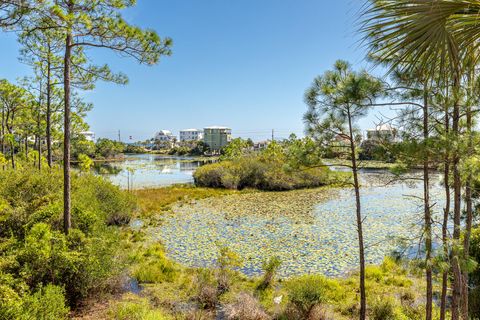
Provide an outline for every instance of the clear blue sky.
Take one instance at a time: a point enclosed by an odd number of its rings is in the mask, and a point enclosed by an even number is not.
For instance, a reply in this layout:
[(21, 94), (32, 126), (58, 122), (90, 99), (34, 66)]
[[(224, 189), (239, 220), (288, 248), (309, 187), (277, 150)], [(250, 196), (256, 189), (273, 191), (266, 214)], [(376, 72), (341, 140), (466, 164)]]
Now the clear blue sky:
[[(268, 138), (273, 127), (279, 137), (286, 137), (290, 131), (300, 135), (303, 131), (302, 116), (306, 109), (303, 99), (304, 92), (315, 76), (325, 72), (339, 58), (348, 60), (357, 68), (365, 67), (364, 52), (359, 43), (358, 26), (358, 12), (363, 1), (357, 0), (229, 0), (138, 0), (137, 6), (124, 12), (124, 16), (130, 23), (154, 29), (161, 35), (174, 38), (173, 55), (162, 59), (158, 65), (151, 67), (138, 65), (133, 61), (99, 49), (92, 50), (91, 55), (99, 63), (109, 63), (113, 70), (125, 72), (131, 81), (127, 86), (99, 83), (94, 91), (85, 95), (86, 100), (94, 104), (94, 109), (86, 119), (98, 137), (116, 138), (119, 128), (125, 141), (130, 135), (135, 140), (148, 138), (161, 129), (169, 129), (175, 133), (182, 128), (200, 128), (211, 125), (223, 125), (231, 127), (236, 136), (251, 137), (257, 140)], [(18, 47), (14, 35), (1, 34), (0, 77), (12, 80), (30, 73), (29, 69), (18, 61)], [(378, 113), (373, 113), (359, 123), (362, 129), (374, 126)]]

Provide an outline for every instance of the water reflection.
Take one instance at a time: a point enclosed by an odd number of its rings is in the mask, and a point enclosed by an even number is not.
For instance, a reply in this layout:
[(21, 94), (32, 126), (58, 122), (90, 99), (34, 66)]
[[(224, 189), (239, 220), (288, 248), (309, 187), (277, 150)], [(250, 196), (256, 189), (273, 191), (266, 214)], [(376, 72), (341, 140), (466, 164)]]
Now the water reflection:
[(117, 162), (109, 162), (98, 164), (94, 168), (96, 173), (107, 177), (115, 184), (125, 189), (129, 189), (149, 188), (166, 186), (174, 184), (184, 184), (193, 183), (193, 172), (200, 166), (213, 161), (183, 156), (169, 156), (145, 154), (139, 155), (126, 155), (125, 161)]

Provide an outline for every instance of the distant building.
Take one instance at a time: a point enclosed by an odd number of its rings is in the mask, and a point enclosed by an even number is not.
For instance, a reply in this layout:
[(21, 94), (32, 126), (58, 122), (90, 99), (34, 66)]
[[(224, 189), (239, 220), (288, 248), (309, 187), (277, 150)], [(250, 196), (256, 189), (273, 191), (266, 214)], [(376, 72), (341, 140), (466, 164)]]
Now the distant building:
[(83, 135), (86, 140), (91, 142), (95, 142), (95, 133), (91, 131), (83, 131), (85, 132), (80, 132), (80, 135)]
[(172, 142), (176, 139), (175, 138), (171, 132), (172, 131), (166, 130), (161, 130), (156, 134), (154, 139), (157, 141), (164, 142)]
[(231, 140), (231, 129), (227, 127), (214, 126), (204, 128), (204, 137), (203, 137), (205, 144), (209, 146), (212, 151), (217, 151), (227, 145)]
[(264, 140), (266, 141), (261, 141), (254, 143), (253, 147), (254, 151), (260, 151), (266, 149), (271, 142), (270, 140)]
[(390, 125), (388, 124), (378, 125), (375, 129), (371, 129), (367, 130), (367, 139), (370, 140), (393, 141), (396, 140), (398, 135), (398, 130)]
[(180, 131), (179, 136), (180, 142), (191, 142), (198, 141), (203, 139), (203, 133), (201, 130), (195, 129), (185, 129)]

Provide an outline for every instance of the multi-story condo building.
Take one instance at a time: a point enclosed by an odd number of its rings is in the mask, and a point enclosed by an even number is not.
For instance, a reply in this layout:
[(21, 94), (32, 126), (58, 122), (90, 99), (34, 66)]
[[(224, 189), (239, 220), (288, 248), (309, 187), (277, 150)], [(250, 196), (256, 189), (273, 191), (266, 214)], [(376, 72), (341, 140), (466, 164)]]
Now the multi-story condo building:
[(201, 130), (195, 129), (185, 129), (180, 131), (179, 136), (180, 142), (192, 142), (202, 140), (203, 136), (203, 132)]
[(231, 129), (227, 127), (214, 126), (204, 128), (204, 135), (203, 140), (209, 147), (213, 151), (218, 151), (225, 146), (231, 141)]

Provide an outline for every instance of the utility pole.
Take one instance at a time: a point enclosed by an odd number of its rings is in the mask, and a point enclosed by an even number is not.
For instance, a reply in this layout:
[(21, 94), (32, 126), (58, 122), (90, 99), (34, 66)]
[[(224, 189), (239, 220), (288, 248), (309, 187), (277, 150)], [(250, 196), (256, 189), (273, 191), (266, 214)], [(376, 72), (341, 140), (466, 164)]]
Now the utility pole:
[(275, 141), (274, 136), (274, 129), (272, 129), (272, 142)]
[(121, 133), (119, 129), (118, 132), (118, 142), (121, 142)]

